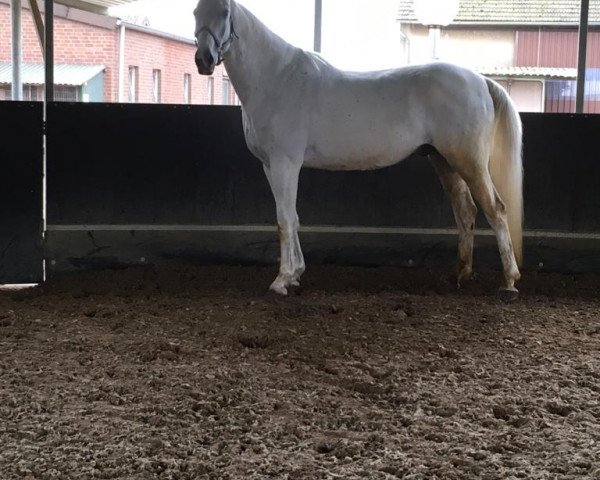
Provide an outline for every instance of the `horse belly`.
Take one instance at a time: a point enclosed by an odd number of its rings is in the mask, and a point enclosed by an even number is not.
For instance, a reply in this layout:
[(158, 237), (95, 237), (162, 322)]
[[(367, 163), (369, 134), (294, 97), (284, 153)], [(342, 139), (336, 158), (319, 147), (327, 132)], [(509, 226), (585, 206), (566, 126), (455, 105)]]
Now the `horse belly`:
[(367, 135), (361, 134), (341, 133), (322, 136), (316, 141), (310, 143), (305, 153), (304, 166), (312, 168), (331, 170), (372, 170), (391, 166), (409, 156), (417, 148), (409, 143), (405, 144), (402, 139), (392, 135), (371, 134)]

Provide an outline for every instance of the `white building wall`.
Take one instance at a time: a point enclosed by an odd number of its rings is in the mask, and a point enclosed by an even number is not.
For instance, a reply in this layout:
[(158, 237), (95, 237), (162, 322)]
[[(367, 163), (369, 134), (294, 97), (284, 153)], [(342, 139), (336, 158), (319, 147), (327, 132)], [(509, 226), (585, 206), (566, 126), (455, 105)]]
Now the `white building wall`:
[[(469, 67), (498, 66), (514, 66), (515, 47), (515, 31), (452, 29), (442, 29), (442, 36), (439, 48), (440, 60)], [(427, 28), (420, 25), (402, 25), (402, 32), (408, 37), (404, 47), (408, 49), (408, 53), (404, 56), (406, 63), (415, 64), (425, 63), (431, 60), (431, 47)]]

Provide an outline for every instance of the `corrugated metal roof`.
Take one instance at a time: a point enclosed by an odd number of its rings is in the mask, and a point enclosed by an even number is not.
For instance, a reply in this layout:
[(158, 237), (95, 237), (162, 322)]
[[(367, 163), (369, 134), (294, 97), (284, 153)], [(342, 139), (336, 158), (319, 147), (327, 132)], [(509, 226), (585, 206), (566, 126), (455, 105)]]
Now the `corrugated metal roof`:
[[(77, 86), (83, 85), (100, 73), (106, 68), (102, 65), (86, 65), (56, 64), (54, 70), (54, 81), (56, 85)], [(22, 66), (22, 73), (23, 83), (27, 85), (44, 85), (44, 64), (36, 64), (24, 63)], [(0, 84), (12, 84), (12, 64), (8, 63), (0, 62)]]
[[(97, 5), (106, 8), (132, 3), (139, 1), (140, 0), (79, 0), (83, 3), (87, 3)], [(57, 3), (61, 3), (61, 1), (57, 0)]]
[(71, 6), (75, 3), (81, 4), (84, 9), (86, 4), (108, 9), (107, 8), (138, 2), (140, 0), (67, 0), (63, 1), (59, 0), (56, 0), (55, 3), (60, 4)]
[[(460, 7), (458, 15), (454, 23), (497, 24), (533, 24), (537, 25), (568, 24), (578, 24), (580, 15), (580, 0), (460, 0)], [(399, 19), (404, 22), (417, 23), (413, 7), (413, 0), (400, 0)], [(600, 23), (600, 2), (590, 2), (590, 11), (589, 19), (590, 23)]]
[(477, 72), (485, 76), (498, 77), (533, 78), (546, 78), (569, 79), (575, 79), (577, 76), (577, 70), (574, 68), (559, 68), (537, 67), (498, 66), (496, 67), (484, 67), (474, 68)]

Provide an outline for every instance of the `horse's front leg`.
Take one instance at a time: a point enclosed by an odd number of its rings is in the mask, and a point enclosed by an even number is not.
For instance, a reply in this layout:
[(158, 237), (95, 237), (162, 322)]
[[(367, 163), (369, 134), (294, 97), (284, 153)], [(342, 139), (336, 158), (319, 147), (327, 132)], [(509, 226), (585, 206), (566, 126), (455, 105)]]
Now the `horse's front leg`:
[(269, 166), (265, 166), (265, 173), (269, 181), (276, 203), (278, 228), (280, 244), (280, 267), (279, 274), (269, 289), (280, 295), (287, 295), (289, 286), (299, 286), (300, 278), (305, 269), (305, 264), (298, 235), (299, 223), (296, 206), (299, 175), (301, 163), (286, 158), (278, 159), (270, 162)]

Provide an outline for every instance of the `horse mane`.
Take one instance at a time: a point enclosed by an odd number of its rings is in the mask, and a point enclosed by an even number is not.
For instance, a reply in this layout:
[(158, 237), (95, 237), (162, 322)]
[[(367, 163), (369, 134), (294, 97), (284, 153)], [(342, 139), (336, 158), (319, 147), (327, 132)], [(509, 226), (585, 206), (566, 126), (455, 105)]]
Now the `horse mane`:
[[(293, 49), (304, 54), (310, 58), (313, 63), (321, 63), (330, 67), (333, 66), (318, 53), (300, 48), (288, 42), (272, 30), (262, 21), (247, 8), (234, 0), (230, 0), (235, 4), (235, 9), (245, 15), (250, 22), (256, 27), (252, 34), (262, 34), (265, 43), (265, 47), (270, 48), (275, 48), (278, 46), (289, 49)], [(235, 13), (233, 19), (234, 27), (237, 29)]]

